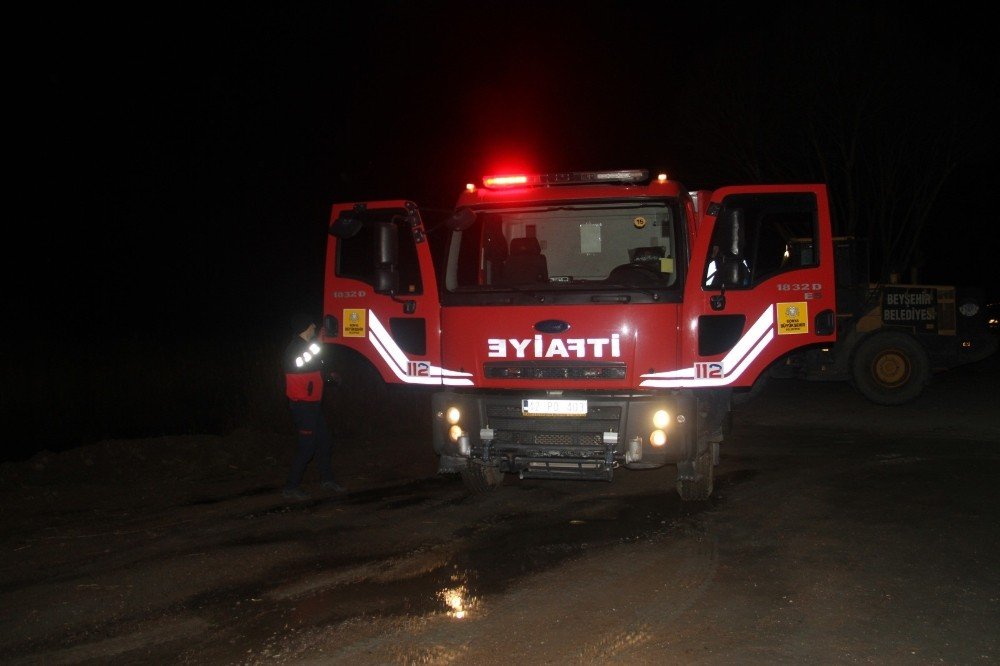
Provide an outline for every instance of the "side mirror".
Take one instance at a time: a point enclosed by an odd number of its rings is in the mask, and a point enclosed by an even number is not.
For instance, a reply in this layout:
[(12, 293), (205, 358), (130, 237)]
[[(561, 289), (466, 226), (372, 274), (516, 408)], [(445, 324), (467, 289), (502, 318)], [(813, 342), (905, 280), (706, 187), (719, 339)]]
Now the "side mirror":
[(398, 260), (398, 235), (396, 225), (390, 222), (383, 222), (378, 224), (376, 241), (377, 245), (376, 250), (376, 268), (385, 267), (390, 266), (394, 268)]
[(396, 225), (390, 222), (382, 222), (377, 225), (376, 236), (374, 286), (376, 293), (394, 295), (398, 290), (399, 277), (396, 264), (398, 260), (398, 235)]
[(351, 216), (344, 211), (330, 226), (329, 231), (330, 235), (340, 239), (348, 239), (356, 235), (362, 227), (363, 223), (359, 218)]
[(476, 220), (476, 216), (474, 212), (468, 208), (459, 208), (452, 213), (446, 220), (446, 224), (448, 228), (454, 231), (462, 231), (472, 226)]
[(358, 204), (350, 211), (341, 211), (336, 220), (331, 223), (328, 232), (331, 235), (340, 239), (348, 239), (354, 237), (361, 229), (363, 225), (363, 217), (366, 211), (364, 204)]
[(733, 208), (729, 213), (728, 217), (724, 222), (724, 249), (721, 254), (719, 270), (722, 286), (727, 287), (739, 287), (745, 285), (749, 276), (747, 267), (743, 259), (745, 242), (745, 230), (744, 213), (741, 208)]
[(722, 284), (729, 286), (739, 286), (743, 284), (744, 273), (742, 264), (737, 256), (726, 255), (722, 261), (721, 272)]
[(374, 289), (376, 293), (382, 294), (393, 295), (398, 292), (399, 276), (394, 265), (385, 267), (376, 267), (374, 276), (375, 280)]
[(726, 246), (730, 254), (734, 256), (742, 256), (743, 252), (745, 227), (744, 218), (744, 211), (740, 208), (734, 208), (731, 211), (727, 224), (727, 229)]

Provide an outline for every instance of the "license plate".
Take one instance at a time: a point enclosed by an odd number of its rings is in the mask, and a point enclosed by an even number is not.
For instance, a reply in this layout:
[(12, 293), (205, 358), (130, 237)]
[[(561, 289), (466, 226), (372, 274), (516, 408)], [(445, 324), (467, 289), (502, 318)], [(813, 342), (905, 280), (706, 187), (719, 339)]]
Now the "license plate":
[(587, 414), (587, 400), (547, 399), (522, 399), (522, 414), (529, 416), (583, 416)]

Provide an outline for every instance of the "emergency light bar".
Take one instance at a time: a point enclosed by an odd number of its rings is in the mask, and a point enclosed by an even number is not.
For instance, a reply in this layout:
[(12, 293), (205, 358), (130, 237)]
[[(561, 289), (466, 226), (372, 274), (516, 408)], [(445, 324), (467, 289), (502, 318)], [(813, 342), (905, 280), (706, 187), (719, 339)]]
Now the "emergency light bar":
[(483, 177), (483, 185), (487, 188), (498, 188), (531, 186), (564, 185), (599, 183), (637, 183), (646, 181), (649, 177), (648, 170), (641, 169), (635, 170), (596, 171), (541, 174), (520, 174), (488, 175)]
[[(521, 185), (526, 185), (529, 181), (529, 175), (511, 175), (501, 176), (486, 176), (483, 178), (484, 186), (489, 187), (505, 187)], [(533, 176), (532, 178), (537, 178), (537, 176)]]

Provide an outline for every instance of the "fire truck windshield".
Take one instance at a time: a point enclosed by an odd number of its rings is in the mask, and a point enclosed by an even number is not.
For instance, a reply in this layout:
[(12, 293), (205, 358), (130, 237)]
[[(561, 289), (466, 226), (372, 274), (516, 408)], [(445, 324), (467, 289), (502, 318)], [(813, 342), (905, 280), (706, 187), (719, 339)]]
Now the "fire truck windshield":
[(680, 209), (675, 200), (642, 200), (612, 202), (513, 206), (474, 210), (475, 222), (452, 233), (444, 269), (445, 294), (479, 293), (503, 291), (560, 292), (634, 289), (647, 292), (679, 289), (681, 264), (679, 248), (683, 241)]

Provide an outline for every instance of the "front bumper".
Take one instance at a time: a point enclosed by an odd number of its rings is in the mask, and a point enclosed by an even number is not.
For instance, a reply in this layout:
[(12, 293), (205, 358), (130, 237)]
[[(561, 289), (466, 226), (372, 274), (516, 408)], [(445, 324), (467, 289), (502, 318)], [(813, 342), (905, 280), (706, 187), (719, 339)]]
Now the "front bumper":
[[(464, 461), (475, 459), (527, 478), (565, 478), (610, 480), (616, 467), (639, 469), (658, 467), (692, 457), (696, 402), (686, 393), (608, 395), (592, 393), (560, 394), (559, 399), (587, 400), (587, 413), (574, 416), (528, 416), (524, 412), (521, 400), (532, 397), (553, 398), (543, 393), (498, 392), (492, 393), (445, 392), (434, 395), (433, 405), (435, 416), (434, 449), (442, 458), (442, 469), (461, 467)], [(668, 413), (667, 425), (661, 428), (665, 441), (659, 445), (652, 444), (653, 414), (662, 410)], [(456, 438), (448, 435), (453, 425), (444, 417), (452, 406), (462, 415), (458, 423), (462, 434)]]

